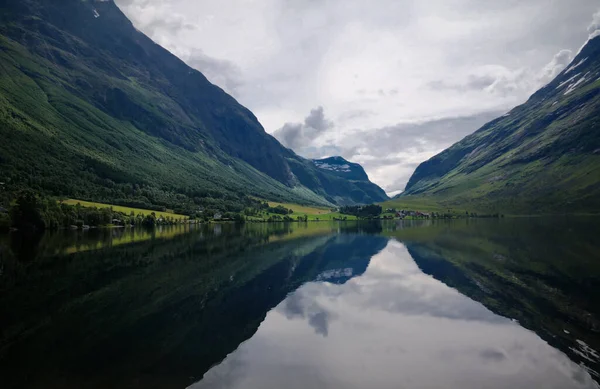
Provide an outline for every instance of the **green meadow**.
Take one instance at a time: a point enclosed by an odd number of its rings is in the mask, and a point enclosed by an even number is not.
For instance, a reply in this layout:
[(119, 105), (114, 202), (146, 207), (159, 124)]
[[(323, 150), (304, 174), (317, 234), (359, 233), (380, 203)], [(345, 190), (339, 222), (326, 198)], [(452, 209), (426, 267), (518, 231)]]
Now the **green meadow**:
[(68, 199), (61, 202), (63, 203), (74, 206), (78, 204), (84, 207), (108, 208), (112, 208), (114, 211), (121, 212), (127, 215), (130, 215), (132, 211), (136, 215), (141, 214), (144, 216), (154, 213), (157, 218), (166, 218), (168, 217), (176, 219), (188, 219), (189, 216), (182, 215), (171, 212), (164, 212), (137, 208), (93, 202), (73, 199)]

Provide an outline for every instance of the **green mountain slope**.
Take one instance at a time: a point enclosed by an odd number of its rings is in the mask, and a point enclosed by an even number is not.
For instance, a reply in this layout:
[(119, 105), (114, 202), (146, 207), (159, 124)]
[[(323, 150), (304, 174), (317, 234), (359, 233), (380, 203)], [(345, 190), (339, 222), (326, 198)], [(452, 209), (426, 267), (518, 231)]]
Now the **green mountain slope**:
[[(312, 163), (294, 154), (266, 133), (253, 114), (208, 80), (137, 30), (111, 0), (6, 0), (0, 3), (0, 135), (4, 141), (0, 143), (0, 178), (10, 192), (26, 187), (50, 194), (102, 201), (185, 208), (214, 203), (224, 206), (239, 207), (245, 195), (292, 202), (326, 204), (339, 200), (343, 203), (354, 202), (352, 192), (361, 188), (347, 182), (344, 194), (332, 193), (317, 180), (306, 180), (319, 173)], [(327, 175), (327, 180), (339, 180), (335, 175)]]
[(420, 165), (411, 178), (402, 196), (430, 197), (448, 206), (454, 205), (475, 209), (496, 210), (517, 213), (553, 213), (600, 212), (600, 36), (589, 41), (570, 66), (553, 81), (533, 95), (527, 102), (501, 117), (487, 124), (478, 131)]

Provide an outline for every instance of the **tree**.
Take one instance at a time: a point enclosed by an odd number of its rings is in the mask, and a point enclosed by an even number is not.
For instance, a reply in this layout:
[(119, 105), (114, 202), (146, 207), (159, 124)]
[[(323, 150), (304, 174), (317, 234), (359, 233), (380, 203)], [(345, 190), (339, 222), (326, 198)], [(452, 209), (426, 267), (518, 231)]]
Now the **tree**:
[(11, 210), (11, 218), (15, 227), (20, 229), (31, 230), (44, 230), (46, 226), (42, 216), (39, 200), (33, 192), (29, 191), (24, 191), (17, 198), (15, 206)]
[(268, 207), (268, 212), (271, 213), (282, 215), (287, 215), (291, 213), (290, 210), (280, 205), (279, 205), (275, 207)]
[(147, 227), (154, 227), (156, 224), (156, 217), (154, 212), (153, 212), (150, 214), (145, 216), (141, 224)]
[(352, 215), (356, 216), (360, 218), (371, 218), (379, 216), (382, 212), (382, 207), (379, 205), (372, 204), (374, 205), (356, 206), (345, 206), (340, 208), (340, 213), (345, 214)]

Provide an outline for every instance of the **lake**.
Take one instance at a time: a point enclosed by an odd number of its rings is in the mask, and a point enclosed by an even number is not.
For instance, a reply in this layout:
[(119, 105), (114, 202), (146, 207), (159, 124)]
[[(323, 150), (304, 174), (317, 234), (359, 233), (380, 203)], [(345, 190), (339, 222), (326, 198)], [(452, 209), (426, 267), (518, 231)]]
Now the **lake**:
[(500, 220), (410, 221), (177, 226), (154, 229), (105, 229), (51, 233), (36, 237), (15, 234), (0, 236), (0, 385), (4, 388), (234, 388), (247, 389), (306, 388), (599, 388), (600, 376), (600, 223), (592, 218), (509, 218)]

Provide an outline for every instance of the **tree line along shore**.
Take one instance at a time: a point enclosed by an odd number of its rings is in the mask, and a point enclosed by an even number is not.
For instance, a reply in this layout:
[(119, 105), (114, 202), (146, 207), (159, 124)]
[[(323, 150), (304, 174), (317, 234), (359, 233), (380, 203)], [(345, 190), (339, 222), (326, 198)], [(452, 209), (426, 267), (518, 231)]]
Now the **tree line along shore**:
[(314, 207), (296, 204), (274, 203), (255, 199), (240, 212), (223, 211), (218, 209), (199, 208), (188, 215), (177, 214), (166, 210), (161, 211), (135, 208), (70, 199), (66, 200), (58, 200), (38, 195), (30, 191), (23, 191), (6, 207), (0, 207), (0, 231), (19, 230), (34, 230), (38, 231), (62, 229), (84, 229), (100, 227), (131, 227), (136, 226), (153, 227), (157, 225), (191, 224), (223, 222), (250, 223), (341, 221), (364, 220), (391, 220), (446, 219), (484, 217), (504, 217), (499, 214), (479, 214), (471, 212), (458, 213), (451, 210), (444, 212), (427, 212), (416, 210), (389, 208), (384, 209), (380, 204), (345, 206), (337, 208)]

